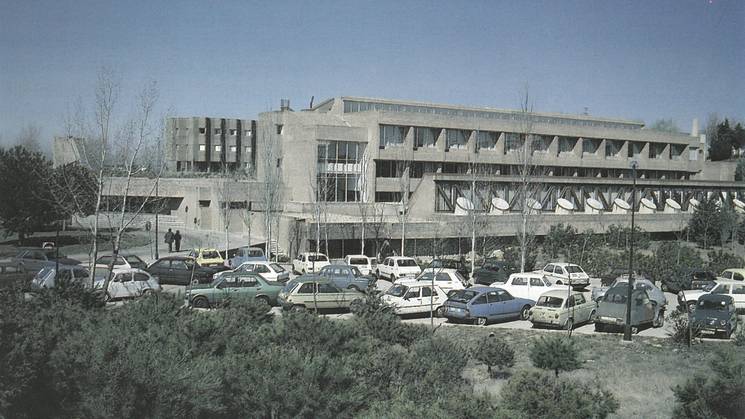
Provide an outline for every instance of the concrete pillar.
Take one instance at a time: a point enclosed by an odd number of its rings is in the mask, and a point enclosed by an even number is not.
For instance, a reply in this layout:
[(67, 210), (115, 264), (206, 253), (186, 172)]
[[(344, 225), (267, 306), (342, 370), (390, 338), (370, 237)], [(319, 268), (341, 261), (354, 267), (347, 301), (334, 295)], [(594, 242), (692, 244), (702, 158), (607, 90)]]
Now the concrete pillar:
[(627, 159), (628, 157), (628, 153), (629, 145), (630, 147), (629, 141), (623, 141), (623, 144), (620, 150), (618, 155), (620, 159)]
[(553, 156), (554, 157), (558, 156), (559, 152), (559, 138), (558, 136), (554, 136), (548, 147), (548, 152), (549, 156)]
[(579, 137), (576, 142), (572, 152), (576, 157), (581, 158), (583, 153), (583, 138)]
[(496, 142), (495, 149), (496, 153), (500, 155), (504, 155), (505, 153), (505, 133), (501, 132), (498, 137)]
[(597, 151), (596, 154), (599, 158), (605, 158), (606, 156), (606, 139), (602, 139), (599, 146)]
[(475, 154), (477, 151), (477, 145), (476, 132), (478, 131), (472, 130), (467, 140), (466, 149), (469, 154)]
[(439, 129), (439, 134), (436, 140), (435, 147), (438, 151), (444, 152), (446, 148), (446, 136), (445, 129)]

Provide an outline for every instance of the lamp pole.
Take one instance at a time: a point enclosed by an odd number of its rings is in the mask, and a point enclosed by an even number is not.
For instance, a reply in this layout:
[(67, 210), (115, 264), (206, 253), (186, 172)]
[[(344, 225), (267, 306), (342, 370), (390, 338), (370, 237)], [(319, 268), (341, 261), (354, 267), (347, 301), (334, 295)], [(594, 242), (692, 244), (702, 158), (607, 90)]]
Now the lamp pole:
[(156, 201), (155, 226), (155, 250), (154, 255), (156, 260), (159, 259), (159, 212), (161, 208), (161, 203), (159, 199), (159, 175), (156, 179), (155, 189)]
[(623, 341), (631, 341), (632, 330), (631, 325), (632, 293), (634, 284), (633, 269), (634, 245), (635, 216), (636, 198), (636, 170), (639, 163), (635, 160), (631, 162), (632, 177), (631, 218), (630, 246), (629, 261), (629, 284), (627, 293), (626, 316)]

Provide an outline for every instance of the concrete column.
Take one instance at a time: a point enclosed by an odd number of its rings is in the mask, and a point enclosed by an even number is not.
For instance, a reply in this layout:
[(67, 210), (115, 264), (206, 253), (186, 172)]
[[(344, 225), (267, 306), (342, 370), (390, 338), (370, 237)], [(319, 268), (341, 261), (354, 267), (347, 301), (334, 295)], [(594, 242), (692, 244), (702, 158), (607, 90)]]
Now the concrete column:
[(444, 152), (446, 148), (446, 134), (445, 129), (440, 129), (440, 131), (438, 137), (436, 141), (436, 149), (441, 152)]
[(596, 153), (597, 157), (601, 158), (605, 158), (607, 156), (606, 149), (606, 139), (602, 139)]
[(549, 155), (554, 157), (558, 156), (559, 152), (559, 138), (558, 136), (554, 136), (548, 147), (548, 153)]
[(468, 138), (466, 146), (466, 150), (467, 150), (469, 154), (475, 154), (477, 149), (476, 146), (477, 141), (476, 136), (476, 131), (472, 129)]
[(579, 137), (576, 142), (574, 147), (572, 151), (573, 154), (579, 158), (581, 158), (583, 154), (583, 143), (584, 139), (580, 137)]
[(671, 144), (669, 143), (667, 143), (662, 151), (661, 158), (665, 160), (671, 160), (670, 158), (670, 154)]
[(495, 151), (500, 155), (504, 155), (505, 153), (505, 133), (503, 132), (501, 133), (500, 133), (497, 139), (495, 147)]
[(642, 148), (640, 152), (639, 160), (645, 161), (649, 160), (649, 155), (650, 143), (646, 142)]
[(627, 159), (628, 157), (628, 155), (629, 141), (624, 141), (622, 146), (619, 152), (619, 158), (622, 159)]

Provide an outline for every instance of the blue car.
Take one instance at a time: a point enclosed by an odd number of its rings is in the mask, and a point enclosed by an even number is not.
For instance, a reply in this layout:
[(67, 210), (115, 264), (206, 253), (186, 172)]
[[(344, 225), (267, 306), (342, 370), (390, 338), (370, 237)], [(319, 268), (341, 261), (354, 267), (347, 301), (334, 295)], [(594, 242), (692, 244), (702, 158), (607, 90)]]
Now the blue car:
[(444, 305), (444, 316), (450, 321), (467, 321), (474, 322), (478, 325), (486, 325), (488, 322), (516, 318), (527, 320), (529, 316), (529, 311), (536, 301), (513, 297), (509, 292), (500, 288), (479, 286), (460, 290), (451, 295)]
[(266, 262), (267, 260), (263, 250), (260, 248), (245, 246), (237, 249), (235, 256), (226, 260), (224, 265), (230, 268), (235, 268), (246, 262)]

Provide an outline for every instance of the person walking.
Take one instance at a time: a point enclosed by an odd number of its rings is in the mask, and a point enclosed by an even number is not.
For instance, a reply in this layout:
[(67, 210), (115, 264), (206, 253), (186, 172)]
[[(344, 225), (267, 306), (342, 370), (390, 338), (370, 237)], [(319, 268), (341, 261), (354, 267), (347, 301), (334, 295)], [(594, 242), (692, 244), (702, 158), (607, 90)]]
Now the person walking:
[(170, 253), (173, 251), (173, 247), (174, 235), (171, 228), (169, 228), (167, 232), (165, 234), (165, 243), (168, 244), (169, 252)]
[(175, 248), (176, 252), (179, 252), (180, 251), (181, 241), (182, 237), (179, 230), (176, 230), (176, 232), (173, 238), (175, 242)]

